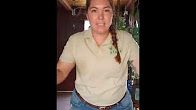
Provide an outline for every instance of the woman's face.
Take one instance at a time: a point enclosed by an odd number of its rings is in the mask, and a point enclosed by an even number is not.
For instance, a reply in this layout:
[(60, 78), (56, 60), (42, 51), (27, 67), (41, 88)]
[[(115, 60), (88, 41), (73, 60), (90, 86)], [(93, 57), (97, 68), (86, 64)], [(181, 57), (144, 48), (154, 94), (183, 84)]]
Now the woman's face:
[(113, 12), (112, 8), (108, 0), (91, 0), (91, 2), (87, 12), (87, 18), (90, 22), (91, 27), (93, 32), (97, 33), (98, 34), (103, 34), (108, 32), (109, 30), (110, 25), (112, 24)]

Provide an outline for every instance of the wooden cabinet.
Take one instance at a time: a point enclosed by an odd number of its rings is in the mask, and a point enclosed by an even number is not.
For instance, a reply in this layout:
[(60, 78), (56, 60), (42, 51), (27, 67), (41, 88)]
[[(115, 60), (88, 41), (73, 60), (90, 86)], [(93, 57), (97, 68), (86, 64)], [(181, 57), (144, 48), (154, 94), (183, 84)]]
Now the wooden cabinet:
[[(77, 32), (85, 30), (84, 29), (84, 19), (80, 16), (72, 16), (72, 15), (71, 11), (66, 10), (61, 4), (58, 4), (57, 7), (57, 62), (63, 50), (64, 46), (71, 35)], [(65, 80), (60, 84), (57, 87), (57, 91), (72, 91), (74, 88), (74, 84), (76, 73), (75, 68), (74, 68), (69, 75), (66, 80)]]

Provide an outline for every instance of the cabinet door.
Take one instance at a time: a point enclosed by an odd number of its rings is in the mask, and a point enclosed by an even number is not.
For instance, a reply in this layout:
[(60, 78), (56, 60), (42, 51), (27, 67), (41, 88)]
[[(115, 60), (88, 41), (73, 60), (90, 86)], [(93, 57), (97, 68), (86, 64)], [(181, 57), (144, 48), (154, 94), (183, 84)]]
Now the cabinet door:
[(66, 79), (60, 84), (57, 86), (57, 91), (73, 91), (74, 87), (75, 87), (74, 84), (76, 76), (76, 74), (75, 67), (70, 73)]
[[(82, 16), (72, 16), (72, 14), (70, 10), (66, 10), (63, 6), (59, 5), (58, 4), (57, 11), (57, 62), (63, 50), (64, 46), (71, 35), (77, 32), (83, 31), (84, 29), (84, 17)], [(57, 86), (57, 91), (72, 91), (74, 88), (74, 84), (76, 76), (76, 72), (75, 67), (70, 73), (68, 77), (62, 83)]]

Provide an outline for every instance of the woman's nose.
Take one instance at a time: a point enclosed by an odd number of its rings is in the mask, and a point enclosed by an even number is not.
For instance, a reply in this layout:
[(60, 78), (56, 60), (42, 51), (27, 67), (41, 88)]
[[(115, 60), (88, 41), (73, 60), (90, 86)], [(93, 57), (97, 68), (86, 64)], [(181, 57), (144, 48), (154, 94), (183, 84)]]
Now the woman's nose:
[(103, 19), (104, 17), (104, 16), (103, 12), (100, 12), (98, 16), (98, 19)]

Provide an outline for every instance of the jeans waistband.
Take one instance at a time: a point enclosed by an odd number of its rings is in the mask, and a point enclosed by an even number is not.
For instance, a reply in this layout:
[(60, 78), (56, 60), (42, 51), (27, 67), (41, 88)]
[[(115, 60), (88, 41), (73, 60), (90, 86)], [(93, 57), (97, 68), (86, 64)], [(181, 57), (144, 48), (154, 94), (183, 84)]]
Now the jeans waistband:
[(100, 106), (94, 105), (88, 102), (81, 97), (79, 93), (75, 90), (76, 94), (80, 99), (82, 101), (86, 104), (94, 108), (97, 108), (99, 110), (109, 110), (115, 106), (120, 102), (121, 102), (121, 100), (125, 97), (126, 93), (125, 94), (122, 99), (118, 102), (112, 105), (106, 106)]

